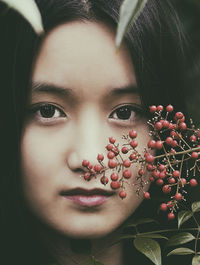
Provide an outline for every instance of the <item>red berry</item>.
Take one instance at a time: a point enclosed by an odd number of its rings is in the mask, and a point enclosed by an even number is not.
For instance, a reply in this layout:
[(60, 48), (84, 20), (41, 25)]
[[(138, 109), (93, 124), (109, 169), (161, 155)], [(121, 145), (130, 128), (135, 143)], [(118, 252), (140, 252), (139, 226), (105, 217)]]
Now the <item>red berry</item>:
[(110, 185), (112, 189), (116, 189), (120, 188), (121, 185), (120, 182), (116, 181), (112, 181), (110, 184)]
[(127, 169), (123, 171), (123, 177), (128, 179), (132, 176), (132, 172), (129, 170)]
[(180, 176), (180, 171), (179, 170), (175, 170), (175, 172), (174, 170), (172, 174), (174, 178), (175, 176), (176, 178)]
[(118, 173), (112, 173), (110, 177), (112, 179), (110, 180), (117, 181), (119, 177), (118, 178)]
[(160, 164), (158, 168), (161, 172), (162, 171), (166, 169), (165, 166), (166, 165)]
[(108, 144), (106, 147), (107, 150), (110, 151), (113, 149), (113, 145), (112, 144)]
[(136, 138), (137, 136), (137, 131), (133, 130), (129, 131), (129, 136), (132, 138)]
[(171, 148), (170, 152), (171, 154), (175, 154), (176, 153), (175, 149)]
[(174, 124), (170, 123), (169, 124), (168, 129), (172, 130), (173, 128), (174, 130)]
[(108, 179), (106, 176), (102, 176), (101, 179), (100, 179), (102, 184), (105, 185), (107, 184), (109, 180)]
[(146, 166), (148, 171), (153, 171), (153, 166), (151, 164), (147, 164)]
[(173, 142), (173, 141), (172, 137), (167, 137), (165, 141), (167, 144), (171, 146)]
[(178, 146), (178, 142), (175, 140), (174, 139), (171, 145), (173, 147), (174, 147)]
[(130, 143), (131, 147), (136, 148), (138, 146), (138, 142), (136, 140), (132, 140)]
[(160, 105), (159, 106), (158, 105), (156, 109), (159, 113), (160, 110), (160, 112), (163, 111), (163, 107), (164, 106)]
[(84, 175), (84, 179), (88, 181), (91, 179), (91, 174), (88, 172), (87, 171)]
[(179, 128), (183, 131), (187, 129), (187, 127), (186, 123), (182, 122), (179, 124)]
[(110, 143), (113, 144), (115, 143), (116, 139), (112, 137), (110, 137), (109, 140)]
[(197, 180), (196, 182), (196, 178), (195, 180), (194, 178), (189, 181), (191, 187), (194, 187), (198, 185)]
[(168, 122), (170, 121), (164, 120), (162, 123), (162, 124), (164, 128), (168, 128), (170, 123)]
[(123, 166), (125, 166), (127, 168), (131, 166), (131, 164), (130, 160), (124, 160), (123, 162)]
[(98, 154), (97, 159), (99, 161), (103, 161), (104, 160), (104, 156), (102, 154)]
[(153, 182), (155, 181), (154, 177), (151, 176), (149, 179), (152, 183)]
[(171, 104), (167, 106), (166, 109), (167, 112), (172, 112), (174, 109), (172, 105)]
[(155, 148), (159, 150), (161, 150), (163, 147), (163, 142), (159, 140), (157, 142), (156, 140)]
[(139, 169), (138, 173), (141, 177), (144, 173), (144, 170), (143, 169)]
[(196, 142), (196, 140), (197, 140), (195, 135), (191, 135), (190, 138), (191, 143), (192, 142)]
[(149, 107), (151, 113), (152, 113), (156, 112), (157, 108), (155, 105), (153, 105)]
[(160, 178), (156, 180), (156, 184), (159, 186), (162, 186), (164, 183), (164, 181)]
[(182, 186), (186, 185), (187, 182), (185, 178), (181, 178), (179, 181), (179, 182)]
[(109, 159), (113, 159), (115, 156), (114, 152), (110, 151), (109, 151), (107, 155), (107, 156)]
[(150, 148), (154, 148), (156, 143), (157, 142), (153, 140), (149, 140), (147, 145), (149, 149)]
[(157, 130), (161, 130), (163, 126), (161, 122), (156, 122), (154, 126), (155, 129)]
[(166, 177), (166, 173), (167, 172), (163, 171), (159, 173), (161, 174), (159, 175), (161, 179), (164, 179)]
[(87, 160), (83, 160), (82, 163), (83, 168), (84, 167), (88, 167), (89, 163), (89, 161)]
[(131, 161), (136, 159), (137, 158), (136, 154), (131, 154), (129, 157), (129, 158)]
[(153, 177), (157, 179), (158, 179), (160, 175), (160, 171), (158, 170), (154, 170), (152, 174)]
[(122, 146), (121, 152), (124, 154), (128, 153), (129, 149), (128, 148), (124, 146), (123, 148)]
[(173, 220), (175, 217), (174, 213), (172, 212), (168, 214), (168, 220)]
[(108, 167), (111, 168), (115, 168), (118, 164), (118, 162), (116, 160), (112, 159), (108, 161)]
[(175, 178), (171, 177), (168, 179), (168, 183), (173, 184), (176, 182)]
[(146, 199), (150, 199), (150, 193), (148, 192), (144, 192), (144, 198)]
[(168, 185), (164, 185), (162, 189), (163, 193), (167, 194), (171, 192), (171, 187)]
[(183, 114), (182, 112), (176, 112), (175, 117), (174, 116), (175, 120), (180, 119), (182, 119), (184, 115)]
[(119, 195), (122, 199), (126, 197), (127, 195), (125, 191), (123, 190), (122, 189), (119, 193)]
[(100, 172), (102, 170), (102, 166), (98, 164), (94, 166), (94, 170), (97, 172)]
[(192, 152), (191, 157), (195, 159), (197, 159), (199, 155), (198, 154), (197, 152)]
[(170, 134), (171, 137), (175, 138), (179, 138), (178, 134), (174, 131), (171, 131)]
[(88, 168), (92, 169), (93, 167), (94, 166), (90, 163), (89, 162)]
[(167, 202), (167, 206), (169, 209), (175, 206), (174, 205), (172, 202), (173, 201), (168, 201), (170, 202)]
[(154, 161), (154, 156), (148, 153), (146, 153), (146, 157), (145, 158), (146, 162), (151, 163), (155, 162)]
[(182, 194), (180, 193), (176, 193), (174, 197), (177, 201), (183, 200), (182, 199)]
[(160, 206), (160, 210), (165, 211), (169, 208), (168, 207), (166, 203), (162, 203)]

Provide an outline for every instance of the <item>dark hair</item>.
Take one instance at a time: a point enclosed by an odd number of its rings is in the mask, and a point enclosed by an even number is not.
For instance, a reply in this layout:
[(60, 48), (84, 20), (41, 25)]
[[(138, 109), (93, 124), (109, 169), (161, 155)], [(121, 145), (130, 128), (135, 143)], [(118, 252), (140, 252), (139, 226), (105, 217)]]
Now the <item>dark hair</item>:
[[(33, 63), (41, 42), (45, 36), (37, 36), (27, 21), (12, 9), (7, 10), (5, 4), (0, 3), (0, 32), (1, 36), (0, 47), (1, 99), (1, 121), (0, 138), (1, 166), (0, 189), (0, 247), (1, 251), (0, 258), (5, 264), (39, 264), (46, 261), (44, 248), (40, 246), (31, 225), (32, 217), (27, 213), (21, 197), (20, 162), (20, 142), (26, 110), (26, 105), (29, 94), (30, 83)], [(184, 57), (184, 36), (175, 12), (168, 0), (149, 0), (140, 16), (131, 28), (125, 39), (130, 50), (136, 74), (137, 81), (141, 94), (142, 101), (146, 110), (150, 104), (174, 104), (178, 110), (185, 110), (183, 84), (184, 71), (183, 67)], [(90, 0), (86, 3), (79, 0), (35, 0), (41, 12), (46, 34), (57, 25), (71, 21), (78, 20), (102, 21), (116, 26), (119, 19), (119, 10), (122, 0)]]

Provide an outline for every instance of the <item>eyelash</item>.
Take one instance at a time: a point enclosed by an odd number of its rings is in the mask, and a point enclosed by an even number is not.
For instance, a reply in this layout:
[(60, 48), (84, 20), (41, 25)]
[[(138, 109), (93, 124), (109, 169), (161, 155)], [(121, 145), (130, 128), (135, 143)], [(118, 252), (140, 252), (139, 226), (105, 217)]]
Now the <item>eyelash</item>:
[[(58, 121), (58, 119), (63, 118), (67, 119), (67, 116), (60, 106), (55, 105), (55, 103), (37, 103), (32, 106), (30, 110), (29, 110), (31, 115), (32, 115), (40, 122), (48, 124), (51, 124)], [(122, 124), (132, 123), (139, 117), (143, 116), (143, 111), (141, 106), (129, 104), (124, 104), (122, 105), (118, 105), (112, 112), (109, 116), (109, 119), (111, 119), (118, 123), (124, 123)], [(45, 107), (47, 109), (46, 110), (50, 111), (51, 117), (48, 117), (48, 112), (46, 117), (44, 117), (44, 112), (42, 115), (42, 111), (45, 111)], [(56, 117), (52, 117), (55, 115), (56, 113)], [(129, 115), (126, 117), (127, 113)]]

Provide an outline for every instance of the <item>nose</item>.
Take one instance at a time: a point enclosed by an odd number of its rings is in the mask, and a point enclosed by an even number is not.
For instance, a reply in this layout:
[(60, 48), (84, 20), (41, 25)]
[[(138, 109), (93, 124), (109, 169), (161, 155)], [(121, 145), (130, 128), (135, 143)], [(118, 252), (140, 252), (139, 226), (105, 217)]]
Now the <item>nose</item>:
[(83, 114), (74, 124), (73, 135), (71, 141), (69, 150), (67, 158), (68, 166), (71, 170), (76, 171), (83, 170), (82, 161), (87, 160), (93, 165), (98, 164), (97, 157), (99, 153), (105, 155), (105, 151), (106, 151), (105, 147), (108, 140), (108, 131), (105, 125), (105, 121), (102, 120), (99, 115), (90, 109), (88, 111)]

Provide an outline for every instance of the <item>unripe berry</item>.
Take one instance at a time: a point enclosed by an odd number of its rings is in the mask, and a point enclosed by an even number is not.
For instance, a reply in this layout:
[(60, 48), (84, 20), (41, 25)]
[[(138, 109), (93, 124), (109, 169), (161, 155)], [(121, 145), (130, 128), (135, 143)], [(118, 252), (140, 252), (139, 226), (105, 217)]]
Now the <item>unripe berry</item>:
[(190, 138), (191, 143), (192, 142), (196, 142), (196, 140), (197, 140), (195, 135), (191, 135)]
[(167, 204), (166, 203), (162, 203), (160, 206), (160, 210), (165, 211), (168, 209)]
[(118, 173), (114, 172), (116, 173), (112, 173), (110, 177), (112, 181), (117, 181), (119, 177), (118, 178)]
[(138, 142), (136, 140), (132, 140), (130, 143), (131, 147), (136, 148), (138, 146)]
[(194, 187), (198, 185), (197, 180), (196, 182), (196, 178), (195, 180), (194, 178), (189, 181), (191, 187)]
[(102, 176), (101, 179), (100, 179), (102, 184), (105, 185), (107, 184), (109, 180), (106, 176)]
[(177, 201), (183, 200), (182, 199), (182, 194), (180, 193), (176, 193), (174, 197)]
[(102, 170), (102, 166), (98, 164), (94, 166), (94, 170), (97, 172), (100, 172)]
[(146, 199), (150, 199), (150, 193), (148, 192), (144, 192), (144, 198)]
[(113, 145), (112, 144), (108, 144), (106, 147), (107, 150), (110, 151), (113, 149)]
[(155, 148), (159, 150), (161, 150), (163, 147), (163, 145), (162, 141), (158, 140), (157, 142), (156, 140)]
[(137, 136), (137, 131), (133, 130), (129, 131), (129, 136), (132, 138), (136, 138)]
[(109, 151), (107, 155), (107, 156), (109, 159), (113, 159), (115, 156), (114, 152), (110, 151)]
[(167, 194), (171, 192), (171, 187), (168, 185), (164, 185), (162, 189), (163, 193)]
[(125, 199), (127, 195), (125, 191), (123, 190), (122, 190), (119, 192), (119, 196), (123, 199), (124, 197)]
[(111, 168), (115, 168), (118, 164), (118, 162), (116, 160), (112, 159), (108, 161), (108, 167)]
[(161, 122), (156, 122), (154, 126), (155, 129), (157, 130), (161, 130), (163, 126)]
[(122, 146), (121, 152), (124, 154), (128, 153), (129, 149), (128, 148), (124, 146), (123, 148)]
[(160, 178), (156, 180), (156, 184), (159, 186), (162, 186), (164, 183), (164, 181)]
[(158, 105), (156, 109), (156, 111), (159, 111), (157, 112), (161, 111), (160, 112), (163, 111), (163, 106), (162, 105)]
[(197, 159), (199, 155), (198, 154), (197, 152), (192, 152), (191, 156), (193, 159)]
[(102, 154), (98, 154), (97, 159), (99, 161), (103, 161), (104, 160), (104, 156)]
[(123, 177), (128, 179), (132, 176), (132, 172), (129, 170), (127, 169), (123, 171)]
[(110, 137), (109, 140), (110, 143), (113, 144), (115, 143), (116, 139), (112, 137)]
[(172, 212), (168, 214), (168, 220), (173, 220), (175, 217), (174, 213)]
[(131, 166), (131, 164), (130, 160), (124, 160), (123, 163), (123, 165), (127, 168)]
[(167, 106), (166, 109), (167, 112), (173, 112), (174, 109), (172, 105), (171, 104)]
[(149, 149), (150, 147), (151, 149), (155, 147), (156, 141), (152, 140), (149, 140), (147, 145)]
[(131, 161), (136, 159), (137, 158), (136, 154), (131, 154), (129, 157), (129, 158)]
[(175, 176), (176, 178), (180, 176), (180, 171), (179, 170), (175, 170), (175, 172), (174, 170), (172, 174), (174, 178)]
[(112, 189), (116, 189), (120, 188), (121, 185), (120, 182), (116, 181), (112, 181), (110, 184), (110, 185)]
[(88, 167), (89, 163), (89, 161), (87, 160), (83, 160), (82, 163), (83, 168), (84, 167)]
[(150, 112), (152, 113), (156, 112), (157, 108), (155, 105), (153, 105), (149, 107)]

